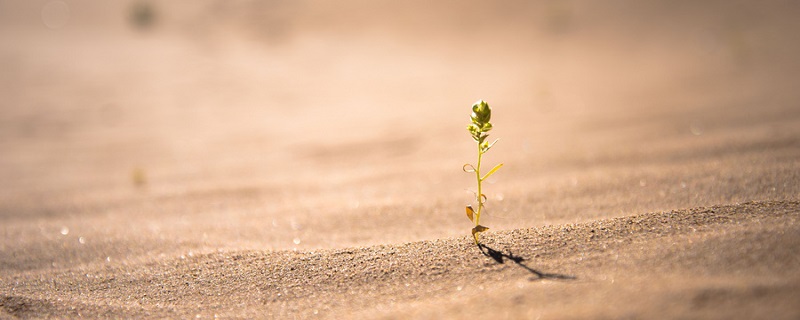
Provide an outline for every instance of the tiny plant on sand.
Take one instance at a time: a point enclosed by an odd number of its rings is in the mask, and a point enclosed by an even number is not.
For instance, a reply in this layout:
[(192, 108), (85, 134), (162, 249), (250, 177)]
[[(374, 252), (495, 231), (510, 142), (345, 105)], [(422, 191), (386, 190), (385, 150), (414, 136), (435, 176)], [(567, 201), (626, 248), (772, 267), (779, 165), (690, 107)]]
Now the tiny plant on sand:
[(476, 212), (471, 205), (466, 205), (466, 214), (469, 219), (474, 222), (475, 226), (472, 230), (472, 234), (476, 244), (479, 244), (479, 234), (489, 229), (487, 227), (480, 225), (480, 221), (481, 213), (485, 211), (484, 205), (487, 198), (482, 192), (482, 182), (488, 178), (504, 165), (501, 163), (495, 166), (484, 175), (481, 175), (481, 165), (482, 157), (498, 140), (488, 143), (486, 140), (488, 136), (487, 132), (492, 129), (491, 118), (491, 109), (485, 101), (481, 100), (472, 105), (471, 122), (467, 127), (468, 130), (477, 144), (477, 164), (474, 166), (470, 164), (464, 164), (463, 171), (470, 173), (475, 173), (477, 181), (477, 190), (476, 194), (477, 206)]

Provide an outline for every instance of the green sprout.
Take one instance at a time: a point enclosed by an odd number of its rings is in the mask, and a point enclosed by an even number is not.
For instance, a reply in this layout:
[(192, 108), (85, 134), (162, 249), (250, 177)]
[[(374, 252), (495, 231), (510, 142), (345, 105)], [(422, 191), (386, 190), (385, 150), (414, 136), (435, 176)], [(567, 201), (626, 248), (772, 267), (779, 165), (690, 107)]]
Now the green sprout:
[(491, 118), (491, 109), (485, 101), (481, 100), (472, 105), (471, 124), (466, 127), (476, 142), (478, 151), (477, 165), (465, 164), (463, 170), (469, 173), (475, 173), (477, 181), (477, 188), (476, 199), (478, 204), (476, 212), (471, 205), (466, 205), (466, 214), (469, 219), (474, 222), (475, 226), (472, 230), (472, 234), (474, 238), (476, 245), (479, 245), (479, 234), (490, 228), (480, 225), (481, 212), (485, 212), (485, 203), (487, 198), (482, 191), (482, 182), (488, 178), (504, 165), (501, 163), (495, 166), (481, 177), (481, 166), (482, 156), (500, 139), (497, 139), (490, 143), (486, 141), (488, 136), (487, 132), (492, 129)]

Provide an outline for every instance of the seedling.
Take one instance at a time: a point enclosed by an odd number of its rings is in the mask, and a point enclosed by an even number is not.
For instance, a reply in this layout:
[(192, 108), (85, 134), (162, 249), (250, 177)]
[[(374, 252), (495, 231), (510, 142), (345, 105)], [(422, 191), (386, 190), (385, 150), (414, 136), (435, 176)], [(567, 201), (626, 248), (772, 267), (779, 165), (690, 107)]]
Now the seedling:
[(475, 173), (477, 181), (477, 190), (476, 197), (478, 205), (476, 212), (471, 205), (466, 205), (466, 214), (469, 219), (474, 222), (475, 226), (472, 230), (472, 234), (474, 238), (476, 245), (479, 245), (479, 237), (480, 233), (490, 229), (480, 224), (480, 219), (482, 212), (485, 212), (485, 203), (487, 198), (482, 192), (482, 183), (503, 166), (503, 163), (496, 165), (483, 176), (481, 174), (481, 166), (482, 156), (500, 139), (497, 139), (490, 143), (486, 141), (488, 136), (487, 132), (492, 129), (491, 118), (491, 109), (486, 101), (481, 100), (472, 105), (471, 124), (466, 127), (477, 144), (477, 165), (465, 164), (462, 169), (468, 173)]

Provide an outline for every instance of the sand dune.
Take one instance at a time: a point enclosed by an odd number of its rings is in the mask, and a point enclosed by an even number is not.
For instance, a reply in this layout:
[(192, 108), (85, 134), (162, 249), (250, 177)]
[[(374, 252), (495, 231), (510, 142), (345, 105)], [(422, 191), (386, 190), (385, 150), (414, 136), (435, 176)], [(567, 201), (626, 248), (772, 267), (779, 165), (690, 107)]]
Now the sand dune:
[[(523, 318), (800, 318), (800, 268), (798, 213), (800, 189), (800, 50), (798, 5), (790, 2), (550, 1), (205, 1), (175, 2), (66, 0), (1, 2), (0, 11), (0, 318), (318, 318)], [(465, 129), (473, 101), (486, 99), (494, 109), (492, 137), (502, 139), (483, 160), (489, 165), (506, 164), (486, 182), (485, 248), (473, 245), (463, 207), (474, 200), (475, 180), (460, 169), (475, 159), (475, 146)]]
[(800, 293), (800, 262), (794, 249), (800, 244), (800, 202), (750, 202), (741, 204), (652, 213), (591, 222), (498, 232), (486, 236), (483, 249), (475, 246), (468, 237), (452, 238), (403, 244), (314, 251), (228, 251), (140, 264), (112, 265), (91, 265), (69, 270), (35, 270), (4, 278), (2, 305), (5, 314), (22, 317), (214, 317), (346, 317), (364, 318), (385, 317), (460, 318), (478, 314), (520, 318), (539, 317), (710, 317), (796, 318), (800, 313), (795, 303)]

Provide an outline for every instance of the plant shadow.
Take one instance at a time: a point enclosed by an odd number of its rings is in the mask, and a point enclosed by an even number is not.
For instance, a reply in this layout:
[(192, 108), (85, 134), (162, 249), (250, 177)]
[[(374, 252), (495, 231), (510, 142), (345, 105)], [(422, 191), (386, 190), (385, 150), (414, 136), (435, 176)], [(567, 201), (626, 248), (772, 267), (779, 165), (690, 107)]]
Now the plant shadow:
[(513, 261), (516, 264), (529, 272), (535, 276), (532, 280), (554, 279), (559, 280), (575, 280), (577, 277), (570, 275), (554, 273), (547, 273), (539, 271), (530, 267), (523, 262), (527, 259), (523, 257), (514, 255), (511, 251), (507, 254), (482, 244), (478, 244), (479, 250), (486, 256), (490, 257), (498, 263), (500, 264), (504, 264), (506, 259)]

